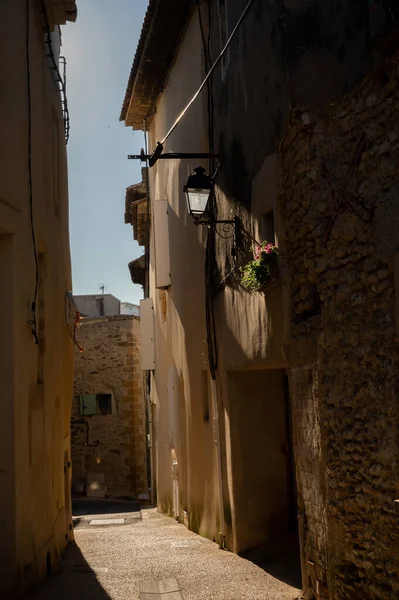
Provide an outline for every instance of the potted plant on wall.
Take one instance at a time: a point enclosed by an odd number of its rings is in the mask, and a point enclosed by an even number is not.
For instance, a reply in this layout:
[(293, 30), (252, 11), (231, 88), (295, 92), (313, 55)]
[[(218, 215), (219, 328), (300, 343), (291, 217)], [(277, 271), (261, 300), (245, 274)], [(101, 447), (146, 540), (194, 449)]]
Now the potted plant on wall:
[(242, 275), (241, 280), (242, 285), (252, 291), (262, 291), (276, 281), (278, 248), (269, 241), (264, 241), (259, 244), (257, 243), (252, 247), (253, 255), (253, 260), (249, 261), (241, 270)]

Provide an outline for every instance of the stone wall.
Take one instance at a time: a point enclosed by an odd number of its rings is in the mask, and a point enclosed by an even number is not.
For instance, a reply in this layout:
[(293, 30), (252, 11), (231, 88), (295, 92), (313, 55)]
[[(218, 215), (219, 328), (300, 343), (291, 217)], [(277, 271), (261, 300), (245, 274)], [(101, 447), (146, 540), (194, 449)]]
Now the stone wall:
[(309, 588), (310, 593), (308, 597), (312, 598), (313, 590), (319, 598), (329, 598), (328, 592), (325, 588), (327, 573), (327, 533), (325, 487), (325, 464), (321, 441), (320, 414), (319, 399), (314, 367), (307, 365), (301, 365), (289, 369), (289, 379), (291, 391), (293, 430), (293, 440), (295, 451), (295, 461), (297, 476), (298, 510), (298, 528), (301, 558), (301, 567), (305, 589)]
[[(140, 362), (139, 317), (123, 316), (108, 317), (104, 320), (94, 319), (87, 319), (78, 332), (79, 343), (84, 349), (83, 353), (75, 352), (75, 374), (72, 416), (72, 449), (73, 475), (72, 480), (73, 492), (87, 492), (87, 475), (96, 476), (100, 485), (104, 479), (108, 496), (128, 496), (137, 497), (148, 492), (145, 423), (145, 409), (142, 391), (142, 374)], [(81, 416), (79, 395), (112, 393), (112, 414)], [(86, 446), (86, 426), (75, 421), (87, 421), (89, 428), (89, 444), (99, 440), (98, 446)]]
[(397, 56), (388, 60), (351, 93), (313, 114), (295, 108), (280, 146), (281, 154), (280, 210), (289, 243), (282, 250), (282, 270), (287, 273), (290, 302), (290, 332), (287, 346), (293, 407), (299, 498), (302, 523), (303, 564), (306, 598), (345, 600), (364, 598), (368, 600), (396, 599), (399, 593), (398, 520), (393, 503), (398, 494), (398, 339), (395, 321), (395, 257), (399, 242), (399, 61)]

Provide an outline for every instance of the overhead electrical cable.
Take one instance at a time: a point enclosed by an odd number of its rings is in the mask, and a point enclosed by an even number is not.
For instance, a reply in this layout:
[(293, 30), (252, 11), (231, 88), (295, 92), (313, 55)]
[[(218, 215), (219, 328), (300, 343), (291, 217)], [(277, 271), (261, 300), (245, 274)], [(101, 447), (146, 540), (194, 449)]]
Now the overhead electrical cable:
[(39, 277), (38, 256), (35, 231), (34, 222), (33, 191), (32, 162), (32, 110), (31, 87), (30, 51), (30, 0), (26, 0), (26, 55), (27, 77), (28, 120), (28, 182), (29, 196), (30, 218), (31, 232), (34, 255), (35, 267), (35, 282), (33, 298), (31, 306), (32, 318), (30, 322), (32, 329), (32, 334), (37, 345), (39, 342), (39, 338), (37, 330), (37, 326), (36, 305), (37, 301)]
[(254, 1), (255, 0), (249, 0), (243, 12), (219, 55), (209, 70), (200, 87), (177, 118), (162, 140), (158, 144), (163, 146), (163, 145), (175, 129), (181, 120), (195, 101), (207, 83), (215, 69), (221, 61), (235, 35)]

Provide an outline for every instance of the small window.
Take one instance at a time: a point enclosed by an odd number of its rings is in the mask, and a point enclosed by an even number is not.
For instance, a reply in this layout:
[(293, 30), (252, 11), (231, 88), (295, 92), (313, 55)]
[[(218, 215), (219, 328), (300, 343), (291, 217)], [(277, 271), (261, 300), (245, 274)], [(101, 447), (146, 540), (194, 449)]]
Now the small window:
[(97, 405), (97, 413), (100, 414), (109, 414), (112, 412), (111, 407), (112, 409), (111, 402), (111, 394), (98, 394), (96, 395)]
[(261, 235), (262, 241), (264, 240), (270, 242), (275, 245), (275, 238), (274, 214), (273, 211), (268, 211), (262, 215), (261, 231)]
[(112, 394), (89, 394), (80, 396), (80, 415), (97, 415), (112, 414)]

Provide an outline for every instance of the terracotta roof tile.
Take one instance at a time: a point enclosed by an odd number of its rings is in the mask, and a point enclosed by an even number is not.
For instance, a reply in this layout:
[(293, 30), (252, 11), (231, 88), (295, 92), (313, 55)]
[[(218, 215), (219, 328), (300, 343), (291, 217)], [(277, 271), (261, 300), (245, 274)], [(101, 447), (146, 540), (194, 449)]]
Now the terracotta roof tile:
[(126, 125), (142, 131), (145, 117), (151, 117), (155, 109), (157, 100), (164, 87), (184, 31), (195, 4), (193, 0), (149, 0), (149, 3), (142, 28), (129, 79), (120, 117), (120, 121), (125, 121)]

